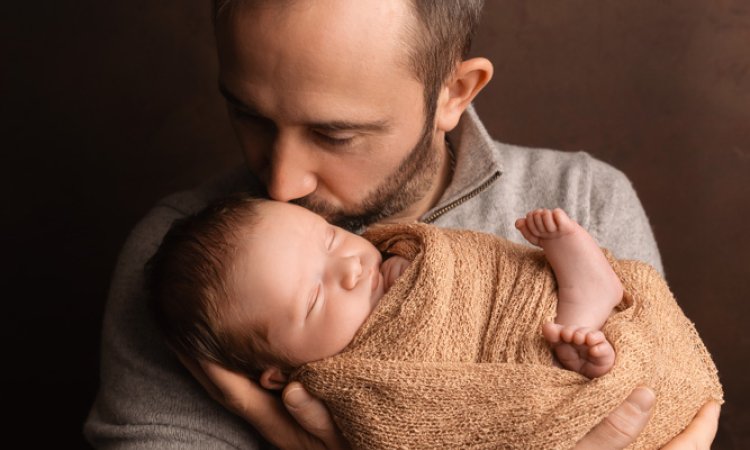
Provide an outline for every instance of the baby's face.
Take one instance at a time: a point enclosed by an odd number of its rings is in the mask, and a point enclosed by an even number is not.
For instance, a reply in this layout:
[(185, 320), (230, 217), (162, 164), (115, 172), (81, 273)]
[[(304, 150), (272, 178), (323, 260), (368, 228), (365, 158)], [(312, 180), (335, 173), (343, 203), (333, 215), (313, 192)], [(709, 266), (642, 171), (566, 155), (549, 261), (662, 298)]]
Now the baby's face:
[(238, 257), (235, 275), (235, 287), (246, 314), (252, 318), (252, 322), (267, 327), (267, 339), (273, 351), (282, 352), (297, 365), (331, 356), (343, 350), (366, 319), (384, 293), (385, 284), (380, 270), (381, 256), (378, 250), (364, 238), (332, 225), (319, 216), (299, 206), (277, 202), (267, 202), (260, 206), (260, 222), (245, 240), (246, 244)]

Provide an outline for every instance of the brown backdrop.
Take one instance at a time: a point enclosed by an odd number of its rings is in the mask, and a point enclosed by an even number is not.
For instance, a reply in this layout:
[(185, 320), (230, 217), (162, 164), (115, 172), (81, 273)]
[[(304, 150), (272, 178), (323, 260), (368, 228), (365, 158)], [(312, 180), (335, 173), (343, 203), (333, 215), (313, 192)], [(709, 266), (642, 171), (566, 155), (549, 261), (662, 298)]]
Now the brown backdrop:
[[(57, 1), (12, 2), (3, 8), (1, 50), (3, 214), (2, 227), (2, 288), (5, 304), (3, 381), (11, 420), (7, 429), (32, 443), (83, 445), (80, 428), (96, 389), (99, 327), (108, 281), (119, 248), (135, 221), (163, 194), (195, 184), (206, 176), (241, 160), (215, 86), (216, 68), (207, 0)], [(750, 389), (746, 380), (750, 341), (742, 326), (749, 317), (750, 241), (744, 234), (750, 215), (750, 3), (744, 0), (617, 1), (613, 0), (489, 0), (474, 53), (489, 57), (497, 67), (493, 82), (475, 104), (493, 137), (512, 143), (589, 152), (623, 170), (631, 178), (652, 221), (672, 288), (714, 355), (728, 395), (714, 449), (750, 449)]]

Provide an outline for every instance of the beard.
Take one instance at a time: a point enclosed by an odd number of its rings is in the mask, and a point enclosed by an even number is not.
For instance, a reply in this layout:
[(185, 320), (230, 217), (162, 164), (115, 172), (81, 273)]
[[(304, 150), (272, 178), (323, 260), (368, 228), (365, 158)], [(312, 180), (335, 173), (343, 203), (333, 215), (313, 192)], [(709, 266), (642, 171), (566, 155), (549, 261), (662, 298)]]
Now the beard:
[(314, 198), (310, 195), (290, 201), (304, 207), (322, 216), (329, 222), (350, 231), (359, 231), (370, 225), (403, 211), (426, 195), (435, 179), (440, 166), (439, 152), (434, 147), (432, 119), (428, 118), (425, 122), (420, 139), (400, 164), (398, 168), (379, 185), (367, 194), (362, 202), (356, 209), (349, 211), (336, 208), (328, 202)]

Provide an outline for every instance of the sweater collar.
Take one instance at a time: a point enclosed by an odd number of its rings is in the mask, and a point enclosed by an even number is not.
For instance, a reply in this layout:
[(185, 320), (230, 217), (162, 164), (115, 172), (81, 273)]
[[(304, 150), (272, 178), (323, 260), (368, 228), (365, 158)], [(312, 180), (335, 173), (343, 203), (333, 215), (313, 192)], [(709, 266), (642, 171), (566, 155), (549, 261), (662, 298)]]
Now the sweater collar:
[(494, 147), (494, 142), (480, 120), (473, 106), (471, 104), (462, 116), (456, 128), (448, 134), (447, 138), (451, 144), (455, 153), (456, 167), (450, 183), (440, 199), (434, 207), (422, 217), (427, 217), (434, 211), (468, 194), (497, 173), (503, 170)]

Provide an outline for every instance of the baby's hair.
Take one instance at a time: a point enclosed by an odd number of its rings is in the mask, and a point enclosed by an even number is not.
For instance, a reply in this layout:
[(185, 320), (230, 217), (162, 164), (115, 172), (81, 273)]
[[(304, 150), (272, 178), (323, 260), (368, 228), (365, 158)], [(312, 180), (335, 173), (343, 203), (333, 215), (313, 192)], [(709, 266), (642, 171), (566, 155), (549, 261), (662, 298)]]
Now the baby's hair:
[(256, 379), (266, 367), (273, 365), (288, 370), (291, 365), (278, 355), (272, 354), (266, 340), (267, 330), (259, 323), (252, 321), (241, 305), (242, 301), (234, 288), (238, 255), (244, 241), (252, 237), (252, 229), (260, 221), (259, 207), (265, 200), (253, 197), (245, 193), (239, 193), (215, 201), (198, 213), (175, 221), (165, 236), (157, 251), (145, 266), (146, 284), (149, 296), (149, 303), (156, 321), (169, 346), (177, 353), (194, 359), (215, 362), (229, 369), (247, 374)]

